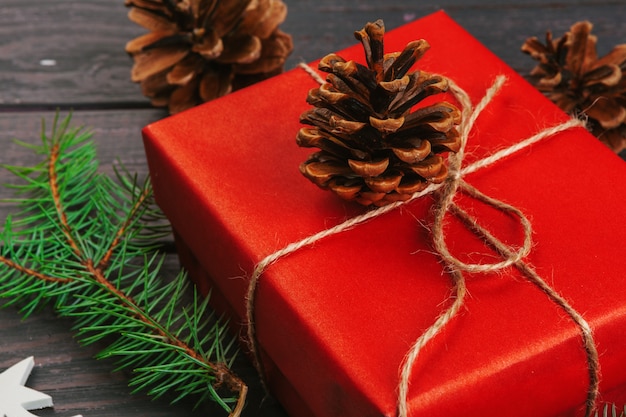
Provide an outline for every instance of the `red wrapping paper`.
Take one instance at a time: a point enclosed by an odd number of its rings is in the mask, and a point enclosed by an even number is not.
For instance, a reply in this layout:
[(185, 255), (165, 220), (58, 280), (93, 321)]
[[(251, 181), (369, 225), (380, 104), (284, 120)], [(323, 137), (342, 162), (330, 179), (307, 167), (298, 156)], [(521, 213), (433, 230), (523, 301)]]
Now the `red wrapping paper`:
[[(433, 197), (427, 196), (346, 232), (328, 238), (279, 260), (262, 275), (257, 289), (256, 328), (271, 390), (293, 417), (395, 416), (400, 363), (412, 344), (450, 303), (451, 282), (432, 246), (429, 231), (422, 225), (430, 222)], [(172, 223), (181, 244), (181, 257), (204, 292), (210, 288), (238, 323), (245, 322), (245, 296), (250, 275), (259, 261), (279, 249), (363, 212), (363, 208), (344, 202), (308, 182), (298, 171), (298, 166), (312, 150), (298, 148), (295, 143), (300, 114), (308, 108), (306, 93), (317, 85), (302, 69), (297, 69), (144, 128), (144, 141), (157, 201)], [(626, 200), (626, 164), (581, 127), (559, 134), (464, 178), (484, 193), (520, 208), (532, 221), (534, 245), (527, 261), (592, 324), (601, 362), (601, 401), (626, 403), (626, 258), (623, 254), (626, 231), (622, 218)], [(496, 273), (466, 274), (469, 296), (461, 313), (424, 348), (412, 371), (409, 404), (412, 416), (492, 415), (523, 416), (582, 415), (588, 386), (587, 365), (579, 329), (565, 313), (512, 267)], [(421, 69), (442, 74), (456, 81), (477, 103), (499, 73), (509, 80), (479, 118), (469, 138), (467, 164), (566, 120), (567, 116), (448, 17), (440, 11), (386, 34), (385, 51), (400, 51), (411, 39), (426, 38), (432, 48), (416, 65)], [(512, 244), (522, 243), (522, 230), (514, 220), (465, 196), (455, 200), (501, 239)], [(445, 229), (452, 252), (466, 261), (494, 260), (495, 254), (451, 216)], [(337, 53), (347, 59), (364, 60), (360, 44)]]

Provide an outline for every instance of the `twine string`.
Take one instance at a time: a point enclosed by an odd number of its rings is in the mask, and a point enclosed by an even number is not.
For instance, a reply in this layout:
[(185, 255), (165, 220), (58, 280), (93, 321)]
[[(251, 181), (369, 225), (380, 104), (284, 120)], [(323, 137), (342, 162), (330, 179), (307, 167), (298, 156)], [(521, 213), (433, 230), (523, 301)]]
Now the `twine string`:
[[(450, 79), (449, 89), (461, 105), (463, 116), (460, 128), (461, 144), (459, 152), (450, 155), (448, 163), (449, 175), (442, 184), (431, 184), (423, 190), (414, 194), (407, 201), (399, 201), (373, 210), (347, 220), (342, 223), (290, 244), (267, 256), (256, 265), (248, 284), (246, 311), (248, 344), (263, 385), (267, 389), (265, 374), (256, 333), (255, 310), (257, 288), (260, 278), (267, 268), (284, 257), (311, 245), (327, 237), (347, 231), (363, 223), (392, 211), (416, 199), (435, 192), (439, 199), (436, 206), (432, 230), (434, 247), (448, 266), (453, 285), (451, 298), (453, 302), (412, 345), (401, 364), (398, 389), (398, 417), (408, 417), (409, 382), (414, 365), (423, 347), (451, 321), (465, 303), (466, 287), (463, 271), (482, 272), (495, 271), (514, 265), (527, 279), (538, 287), (574, 321), (580, 330), (587, 359), (589, 379), (586, 406), (586, 416), (590, 416), (595, 406), (599, 383), (599, 360), (591, 328), (581, 315), (554, 289), (547, 284), (523, 259), (530, 251), (532, 244), (532, 232), (531, 223), (519, 209), (484, 194), (466, 182), (463, 177), (493, 164), (538, 142), (565, 130), (585, 126), (582, 121), (575, 119), (544, 130), (509, 147), (496, 152), (489, 156), (462, 167), (468, 137), (477, 118), (495, 96), (506, 80), (505, 76), (499, 76), (474, 109), (467, 93)], [(524, 241), (519, 249), (515, 250), (498, 239), (455, 203), (454, 198), (457, 192), (462, 192), (513, 217), (517, 217), (524, 231)], [(460, 260), (449, 251), (443, 230), (444, 218), (449, 213), (455, 215), (473, 232), (499, 253), (501, 261), (490, 263), (470, 264)], [(325, 81), (307, 64), (300, 64), (301, 68), (322, 85)]]
[[(596, 399), (599, 394), (599, 370), (600, 368), (598, 352), (594, 341), (591, 327), (581, 314), (570, 305), (567, 300), (545, 282), (531, 266), (521, 260), (514, 262), (514, 265), (529, 281), (535, 285), (556, 304), (562, 308), (572, 320), (576, 323), (580, 330), (584, 348), (587, 356), (589, 376), (589, 388), (587, 393), (586, 408), (586, 416), (590, 416), (595, 407)], [(515, 256), (506, 245), (493, 236), (490, 232), (478, 224), (472, 216), (454, 203), (450, 209), (467, 227), (479, 236), (494, 249), (499, 252), (502, 257), (507, 258)]]
[[(598, 393), (599, 377), (599, 363), (597, 350), (593, 338), (591, 328), (582, 316), (554, 289), (545, 282), (523, 259), (530, 252), (532, 244), (532, 226), (526, 216), (517, 208), (484, 194), (463, 180), (465, 172), (461, 169), (469, 134), (477, 118), (502, 86), (505, 79), (499, 76), (473, 111), (469, 97), (464, 91), (451, 81), (451, 90), (463, 108), (464, 115), (461, 130), (461, 146), (458, 153), (450, 155), (448, 162), (450, 172), (441, 190), (437, 192), (439, 199), (435, 212), (432, 229), (433, 243), (438, 254), (450, 269), (453, 280), (454, 302), (417, 340), (404, 358), (401, 368), (398, 390), (398, 413), (400, 417), (408, 417), (409, 380), (416, 360), (426, 343), (447, 325), (459, 311), (465, 294), (465, 280), (462, 272), (493, 272), (514, 265), (526, 278), (540, 289), (554, 303), (564, 310), (580, 329), (587, 360), (589, 379), (589, 387), (586, 400), (586, 416), (590, 416), (593, 411)], [(522, 246), (517, 252), (498, 239), (488, 230), (481, 226), (477, 220), (454, 203), (454, 198), (459, 190), (482, 202), (518, 219), (524, 230), (524, 241)], [(454, 214), (473, 232), (498, 252), (503, 260), (501, 262), (473, 264), (463, 262), (449, 251), (443, 227), (445, 216), (449, 213)], [(528, 139), (533, 143), (549, 136), (559, 129), (547, 129)], [(466, 171), (473, 172), (477, 166), (486, 166), (498, 160), (491, 155)], [(494, 154), (499, 158), (507, 156), (514, 150), (508, 150)]]
[[(507, 252), (507, 256), (502, 256), (502, 261), (491, 263), (467, 263), (460, 260), (449, 251), (443, 231), (443, 226), (445, 217), (448, 212), (456, 213), (452, 208), (456, 206), (453, 200), (454, 194), (453, 190), (449, 190), (444, 187), (444, 192), (440, 193), (440, 204), (435, 212), (435, 216), (433, 222), (433, 243), (438, 254), (449, 264), (460, 270), (476, 273), (483, 272), (493, 272), (510, 266), (523, 259), (530, 253), (532, 246), (532, 227), (531, 223), (525, 215), (520, 210), (513, 206), (488, 196), (483, 193), (460, 178), (457, 185), (461, 191), (479, 201), (483, 202), (487, 205), (491, 206), (512, 217), (516, 217), (521, 225), (524, 232), (524, 239), (520, 248), (516, 251), (511, 250)], [(495, 240), (495, 238), (489, 231), (486, 230), (483, 232)], [(472, 222), (477, 224), (477, 220), (472, 217)]]

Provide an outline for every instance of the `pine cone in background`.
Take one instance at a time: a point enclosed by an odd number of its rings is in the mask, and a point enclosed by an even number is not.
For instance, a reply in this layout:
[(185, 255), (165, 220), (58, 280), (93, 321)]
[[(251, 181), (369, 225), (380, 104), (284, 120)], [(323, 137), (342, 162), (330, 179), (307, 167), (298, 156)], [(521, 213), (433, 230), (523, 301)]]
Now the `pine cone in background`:
[(538, 89), (565, 111), (571, 114), (586, 114), (589, 119), (589, 127), (594, 135), (616, 152), (626, 149), (626, 78), (623, 74), (626, 70), (626, 44), (618, 45), (604, 57), (598, 58), (596, 50), (597, 37), (591, 34), (592, 24), (588, 22), (579, 22), (574, 24), (564, 36), (554, 40), (550, 32), (546, 33), (546, 45), (542, 44), (536, 37), (528, 38), (521, 49), (540, 63), (531, 71), (531, 77)]
[(168, 106), (172, 114), (224, 95), (232, 91), (282, 72), (285, 60), (293, 48), (291, 37), (278, 29), (278, 25), (284, 21), (287, 11), (285, 4), (280, 0), (126, 0), (130, 20), (151, 31), (127, 43), (126, 51), (135, 59), (131, 74), (131, 80), (141, 83), (143, 94), (150, 98), (154, 106)]
[(448, 83), (443, 77), (420, 71), (408, 72), (413, 65), (430, 47), (425, 40), (411, 41), (402, 52), (383, 54), (384, 23), (379, 20), (366, 26), (354, 34), (362, 42), (368, 67), (330, 53), (320, 61), (319, 69), (328, 73), (327, 82), (309, 92), (307, 102), (315, 107), (302, 114), (301, 123), (314, 126), (302, 128), (297, 135), (298, 146), (321, 149), (301, 164), (300, 171), (320, 188), (331, 190), (344, 199), (353, 200), (361, 204), (381, 206), (400, 200), (406, 200), (414, 193), (423, 189), (430, 183), (439, 183), (445, 180), (448, 171), (441, 153), (459, 151), (460, 137), (457, 127), (461, 117), (460, 111), (452, 104), (441, 102), (422, 107), (412, 112), (413, 106), (429, 96), (447, 91)]

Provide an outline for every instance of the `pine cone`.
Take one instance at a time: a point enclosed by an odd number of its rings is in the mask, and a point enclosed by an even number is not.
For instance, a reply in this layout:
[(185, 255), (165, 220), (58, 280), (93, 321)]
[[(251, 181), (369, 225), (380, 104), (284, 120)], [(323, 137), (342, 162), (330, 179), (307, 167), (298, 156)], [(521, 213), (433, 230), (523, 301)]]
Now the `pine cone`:
[(528, 38), (522, 47), (523, 51), (539, 62), (531, 73), (532, 80), (538, 89), (565, 111), (571, 114), (585, 113), (589, 119), (589, 126), (592, 133), (616, 152), (626, 149), (626, 77), (622, 76), (626, 68), (626, 44), (617, 45), (613, 50), (603, 57), (598, 59), (596, 49), (597, 37), (591, 34), (592, 24), (586, 21), (575, 23), (565, 35), (553, 41), (551, 32), (547, 32), (545, 46), (536, 37)]
[(154, 106), (168, 106), (172, 114), (224, 95), (232, 91), (281, 72), (286, 58), (293, 49), (291, 37), (276, 28), (286, 17), (287, 10), (282, 0), (126, 0), (126, 6), (131, 7), (128, 18), (151, 32), (130, 41), (126, 46), (126, 51), (135, 59), (130, 79), (141, 84), (143, 94), (150, 98)]
[(441, 153), (458, 151), (461, 142), (457, 126), (460, 122), (461, 112), (453, 105), (444, 101), (426, 106), (411, 112), (413, 106), (430, 96), (448, 90), (447, 81), (442, 77), (421, 71), (407, 72), (430, 47), (425, 40), (411, 41), (401, 53), (383, 54), (384, 23), (380, 20), (365, 26), (363, 30), (354, 33), (356, 38), (361, 41), (366, 55), (367, 67), (332, 54), (323, 58), (319, 64), (319, 69), (328, 73), (327, 82), (309, 92), (307, 102), (315, 106), (301, 115), (301, 122), (314, 127), (300, 129), (297, 138), (298, 146), (321, 149), (301, 164), (300, 169), (304, 176), (323, 189), (331, 190), (344, 199), (356, 201), (361, 204), (381, 206), (400, 200), (407, 200), (412, 194), (425, 188), (430, 183), (439, 183), (445, 180), (448, 171)]

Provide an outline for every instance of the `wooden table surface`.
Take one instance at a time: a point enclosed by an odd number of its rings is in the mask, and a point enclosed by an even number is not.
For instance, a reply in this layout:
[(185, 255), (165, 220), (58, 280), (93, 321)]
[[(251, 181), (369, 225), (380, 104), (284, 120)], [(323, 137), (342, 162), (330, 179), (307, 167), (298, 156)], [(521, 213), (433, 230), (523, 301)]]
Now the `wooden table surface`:
[[(152, 108), (129, 76), (132, 61), (123, 50), (127, 41), (146, 32), (128, 20), (122, 0), (0, 0), (0, 164), (34, 164), (38, 159), (28, 151), (14, 144), (13, 138), (36, 143), (39, 137), (42, 119), (50, 122), (57, 107), (65, 114), (72, 108), (74, 124), (89, 126), (94, 133), (102, 169), (111, 173), (111, 163), (118, 158), (132, 171), (145, 175), (147, 170), (140, 134), (142, 127), (167, 115), (165, 110)], [(489, 48), (520, 73), (527, 73), (533, 66), (533, 61), (518, 50), (528, 36), (543, 36), (548, 28), (558, 37), (577, 20), (590, 20), (599, 39), (599, 53), (606, 53), (613, 45), (626, 42), (626, 0), (515, 1), (507, 0), (447, 0), (435, 1), (397, 0), (374, 1), (324, 0), (286, 0), (289, 10), (287, 21), (280, 27), (293, 36), (295, 48), (287, 64), (290, 69), (300, 60), (309, 61), (355, 42), (352, 33), (367, 21), (384, 18), (388, 30), (442, 8)], [(73, 338), (70, 321), (57, 318), (47, 309), (23, 321), (13, 307), (0, 310), (0, 371), (33, 354), (37, 365), (26, 385), (53, 396), (55, 408), (35, 412), (39, 416), (134, 417), (225, 415), (208, 407), (194, 410), (187, 402), (170, 406), (165, 400), (154, 401), (143, 395), (131, 395), (125, 374), (112, 372), (113, 363), (92, 359), (97, 347), (80, 347)], [(268, 401), (259, 406), (254, 400), (246, 409), (247, 416), (285, 416), (279, 406)], [(175, 254), (170, 254), (166, 268), (172, 275), (179, 269)], [(0, 202), (0, 222), (13, 210), (9, 203)], [(0, 171), (0, 183), (9, 183), (15, 180), (5, 171)], [(481, 62), (467, 62), (468, 70), (480, 71)], [(12, 196), (3, 186), (0, 190), (0, 199)]]

